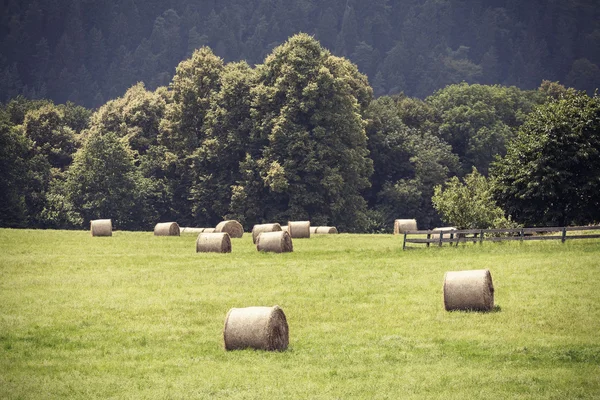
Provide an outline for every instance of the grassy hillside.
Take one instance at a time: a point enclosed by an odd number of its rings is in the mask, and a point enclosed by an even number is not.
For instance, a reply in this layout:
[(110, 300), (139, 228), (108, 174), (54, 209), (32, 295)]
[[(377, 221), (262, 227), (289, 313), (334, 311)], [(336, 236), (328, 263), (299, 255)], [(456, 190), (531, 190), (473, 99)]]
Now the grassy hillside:
[[(91, 398), (312, 398), (420, 398), (435, 399), (498, 398), (556, 399), (600, 397), (600, 295), (600, 241), (586, 240), (567, 242), (499, 243), (402, 251), (402, 238), (389, 235), (325, 235), (294, 241), (294, 254), (258, 254), (249, 235), (232, 240), (232, 254), (195, 254), (195, 236), (155, 237), (150, 233), (115, 232), (112, 238), (93, 238), (85, 231), (0, 230), (0, 399)], [(224, 318), (230, 307), (279, 304), (285, 311), (290, 329), (290, 348), (284, 353), (269, 353), (250, 350), (224, 352), (222, 334)], [(497, 310), (489, 314), (443, 311), (442, 286), (444, 271), (489, 268), (495, 283)]]

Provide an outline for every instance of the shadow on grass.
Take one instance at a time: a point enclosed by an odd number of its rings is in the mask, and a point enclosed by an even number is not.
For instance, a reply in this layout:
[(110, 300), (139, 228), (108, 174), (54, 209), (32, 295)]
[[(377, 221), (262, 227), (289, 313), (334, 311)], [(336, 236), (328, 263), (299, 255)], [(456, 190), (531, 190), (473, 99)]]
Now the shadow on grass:
[(502, 309), (500, 305), (495, 305), (490, 311), (478, 310), (453, 310), (449, 312), (471, 313), (483, 313), (481, 314), (490, 313), (498, 313), (502, 311)]

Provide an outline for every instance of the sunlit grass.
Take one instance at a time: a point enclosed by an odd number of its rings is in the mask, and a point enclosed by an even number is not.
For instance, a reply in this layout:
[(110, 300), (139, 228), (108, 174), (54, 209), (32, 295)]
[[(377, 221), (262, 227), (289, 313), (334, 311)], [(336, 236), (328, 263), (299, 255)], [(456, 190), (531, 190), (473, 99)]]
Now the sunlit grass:
[[(391, 398), (463, 399), (484, 397), (558, 399), (600, 397), (600, 275), (600, 240), (585, 240), (568, 242), (498, 243), (402, 251), (402, 237), (387, 235), (316, 235), (309, 239), (294, 241), (294, 254), (258, 254), (248, 233), (241, 239), (232, 239), (232, 254), (195, 254), (195, 236), (155, 237), (150, 233), (115, 232), (112, 238), (93, 238), (86, 232), (15, 230), (0, 230), (0, 398), (14, 399), (75, 398)], [(249, 350), (224, 352), (221, 333), (228, 308), (277, 304), (285, 311), (290, 328), (290, 348), (284, 353), (268, 353)], [(496, 291), (497, 311), (486, 314), (443, 311), (442, 282), (445, 270), (490, 268)]]

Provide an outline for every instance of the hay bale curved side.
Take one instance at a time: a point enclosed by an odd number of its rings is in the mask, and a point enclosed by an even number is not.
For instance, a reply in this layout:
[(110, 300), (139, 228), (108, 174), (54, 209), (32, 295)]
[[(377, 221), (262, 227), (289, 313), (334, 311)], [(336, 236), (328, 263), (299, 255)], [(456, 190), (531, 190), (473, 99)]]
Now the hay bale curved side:
[(188, 227), (180, 227), (180, 234), (198, 234), (203, 233), (206, 228)]
[(180, 236), (180, 230), (179, 225), (175, 222), (166, 222), (164, 223), (159, 223), (155, 225), (154, 232), (154, 236)]
[(394, 222), (394, 235), (397, 235), (405, 232), (406, 231), (413, 230), (417, 230), (417, 223), (416, 219), (396, 219)]
[(271, 307), (257, 307), (235, 308), (230, 309), (226, 316), (225, 321), (223, 334), (225, 350), (232, 350), (250, 348), (271, 351), (283, 351), (287, 349), (289, 342), (289, 329), (285, 315), (282, 309), (278, 305)]
[(227, 253), (231, 253), (232, 248), (230, 239), (229, 234), (225, 232), (219, 233), (200, 233), (197, 238), (196, 243), (196, 252), (204, 252)]
[(244, 231), (243, 227), (238, 221), (234, 220), (227, 220), (219, 223), (216, 227), (214, 232), (217, 233), (225, 232), (229, 234), (231, 238), (242, 238)]
[(90, 229), (92, 237), (101, 236), (112, 236), (112, 219), (99, 219), (97, 220), (90, 220)]
[(259, 234), (263, 232), (273, 232), (282, 231), (282, 229), (279, 223), (270, 223), (268, 224), (260, 224), (254, 225), (254, 226), (252, 230), (252, 235), (253, 243), (256, 244), (256, 241)]
[(317, 234), (337, 234), (338, 232), (336, 227), (324, 226), (321, 226), (317, 227), (314, 233)]
[(483, 270), (451, 271), (445, 273), (443, 289), (444, 297), (444, 306), (447, 311), (458, 310), (491, 311), (494, 306), (494, 289), (491, 274), (489, 270), (485, 269)]
[(281, 253), (288, 252), (293, 252), (293, 245), (291, 237), (287, 231), (278, 231), (274, 232), (263, 232), (258, 235), (256, 242), (256, 246), (258, 251)]
[(310, 238), (310, 221), (288, 221), (288, 232), (291, 238)]

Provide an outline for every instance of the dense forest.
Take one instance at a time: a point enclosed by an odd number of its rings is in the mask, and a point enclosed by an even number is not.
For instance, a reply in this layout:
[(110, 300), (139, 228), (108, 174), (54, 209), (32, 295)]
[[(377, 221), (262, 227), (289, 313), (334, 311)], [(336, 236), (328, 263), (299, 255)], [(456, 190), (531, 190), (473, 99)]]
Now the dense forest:
[(600, 84), (600, 8), (595, 0), (425, 0), (372, 0), (227, 0), (221, 1), (188, 0), (0, 0), (0, 101), (6, 102), (20, 94), (31, 99), (50, 99), (57, 103), (72, 102), (92, 109), (123, 95), (128, 88), (141, 80), (150, 91), (170, 83), (178, 63), (191, 56), (194, 50), (206, 45), (226, 62), (245, 60), (250, 65), (260, 64), (271, 51), (295, 33), (303, 32), (313, 36), (332, 54), (350, 59), (368, 79), (376, 97), (401, 93), (422, 99), (449, 85), (461, 82), (513, 86), (526, 90), (536, 89), (543, 80), (557, 81), (564, 85), (592, 93)]

